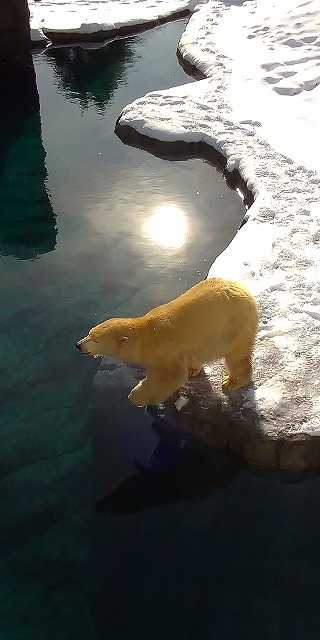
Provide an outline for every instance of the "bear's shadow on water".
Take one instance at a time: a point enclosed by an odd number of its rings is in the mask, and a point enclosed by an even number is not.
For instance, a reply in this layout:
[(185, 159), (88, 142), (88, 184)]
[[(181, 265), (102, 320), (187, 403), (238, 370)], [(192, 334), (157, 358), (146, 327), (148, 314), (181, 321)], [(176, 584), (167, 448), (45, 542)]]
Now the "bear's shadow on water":
[(163, 506), (189, 500), (200, 500), (210, 496), (217, 490), (226, 486), (232, 482), (240, 469), (240, 465), (236, 459), (224, 452), (217, 452), (210, 458), (193, 449), (184, 441), (168, 443), (165, 439), (161, 438), (150, 459), (150, 467), (145, 467), (136, 462), (138, 472), (126, 477), (111, 489), (106, 496), (96, 503), (96, 510), (109, 512), (114, 514), (129, 513), (158, 506)]
[[(96, 494), (100, 497), (96, 502), (96, 510), (116, 514), (126, 513), (183, 501), (204, 499), (233, 481), (243, 466), (243, 462), (227, 448), (209, 446), (185, 425), (190, 416), (180, 414), (175, 404), (182, 397), (197, 397), (197, 387), (201, 389), (201, 410), (205, 412), (204, 405), (218, 406), (220, 402), (220, 394), (213, 389), (210, 381), (204, 372), (161, 407), (149, 406), (148, 411), (132, 406), (127, 399), (128, 393), (144, 374), (142, 368), (130, 366), (105, 357), (95, 378), (93, 388), (93, 433), (94, 467), (96, 475)], [(223, 418), (217, 426), (218, 434), (224, 429)], [(124, 456), (128, 458), (128, 464), (123, 464)], [(120, 479), (123, 470), (129, 471)], [(215, 425), (211, 424), (209, 428), (214, 429)]]

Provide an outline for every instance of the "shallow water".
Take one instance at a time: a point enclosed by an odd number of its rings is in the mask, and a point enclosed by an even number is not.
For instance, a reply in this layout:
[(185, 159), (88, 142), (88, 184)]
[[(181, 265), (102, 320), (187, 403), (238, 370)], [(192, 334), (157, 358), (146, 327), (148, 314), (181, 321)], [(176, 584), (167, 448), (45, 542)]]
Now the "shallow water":
[[(259, 481), (240, 470), (238, 464), (226, 456), (206, 460), (181, 441), (160, 439), (150, 416), (131, 407), (118, 389), (95, 394), (90, 407), (92, 384), (99, 362), (80, 357), (73, 345), (94, 324), (108, 316), (141, 312), (174, 296), (204, 277), (211, 263), (232, 238), (244, 214), (240, 201), (214, 169), (200, 160), (167, 162), (122, 144), (113, 133), (115, 120), (123, 106), (146, 91), (191, 81), (176, 62), (175, 49), (184, 21), (179, 21), (97, 51), (58, 48), (34, 55), (41, 112), (32, 72), (19, 80), (6, 78), (8, 90), (1, 104), (0, 133), (0, 256), (1, 400), (0, 463), (2, 589), (0, 635), (5, 640), (48, 639), (85, 640), (108, 637), (112, 640), (163, 638), (181, 639), (318, 638), (316, 547), (319, 528), (319, 480), (288, 486)], [(94, 511), (95, 500), (109, 495), (104, 511)]]

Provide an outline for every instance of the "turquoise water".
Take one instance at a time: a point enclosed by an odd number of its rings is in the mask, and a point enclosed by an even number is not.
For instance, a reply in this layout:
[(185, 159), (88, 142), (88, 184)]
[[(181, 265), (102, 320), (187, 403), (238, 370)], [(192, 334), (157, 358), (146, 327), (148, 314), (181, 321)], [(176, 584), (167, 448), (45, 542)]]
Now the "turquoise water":
[[(99, 361), (79, 357), (74, 344), (94, 324), (109, 316), (141, 312), (174, 296), (204, 277), (211, 263), (232, 238), (244, 214), (240, 201), (214, 169), (200, 160), (168, 162), (122, 144), (112, 132), (122, 106), (150, 90), (192, 81), (178, 65), (174, 52), (184, 24), (183, 20), (97, 50), (62, 48), (34, 54), (37, 86), (32, 71), (1, 78), (5, 89), (0, 107), (0, 234), (1, 428), (0, 432), (1, 560), (0, 640), (93, 640), (97, 639), (126, 640), (161, 638), (172, 640), (318, 638), (317, 569), (317, 544), (320, 521), (318, 479), (298, 485), (280, 485), (257, 480), (239, 469), (238, 463), (224, 455), (208, 460), (173, 438), (166, 441), (158, 437), (150, 416), (130, 406), (120, 389), (91, 391)], [(96, 512), (95, 502), (108, 495), (107, 507)]]

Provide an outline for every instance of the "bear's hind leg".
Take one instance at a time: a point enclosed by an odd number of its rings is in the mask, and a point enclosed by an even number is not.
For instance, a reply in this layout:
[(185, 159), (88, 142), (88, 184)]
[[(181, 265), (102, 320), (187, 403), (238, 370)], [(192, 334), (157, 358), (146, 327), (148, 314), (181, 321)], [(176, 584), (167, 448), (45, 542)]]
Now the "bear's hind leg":
[(154, 405), (160, 404), (164, 402), (185, 383), (188, 377), (188, 371), (182, 363), (170, 363), (170, 367), (149, 369), (146, 378), (139, 383), (131, 392), (128, 397), (131, 402), (137, 406)]
[(226, 366), (229, 374), (223, 380), (223, 385), (233, 390), (238, 389), (248, 384), (252, 381), (252, 348), (245, 352), (236, 350), (232, 352), (225, 357)]

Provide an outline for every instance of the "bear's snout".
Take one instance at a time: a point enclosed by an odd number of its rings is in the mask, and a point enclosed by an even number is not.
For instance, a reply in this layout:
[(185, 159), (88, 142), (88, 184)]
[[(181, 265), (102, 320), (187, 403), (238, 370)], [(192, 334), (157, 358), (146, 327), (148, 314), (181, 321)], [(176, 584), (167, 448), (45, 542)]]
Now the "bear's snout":
[(90, 336), (88, 336), (76, 342), (76, 347), (80, 352), (81, 354), (86, 355), (90, 355), (94, 357), (98, 357), (100, 354), (97, 353), (97, 345), (93, 344), (93, 342), (90, 338)]
[(86, 348), (85, 347), (83, 343), (87, 340), (86, 339), (82, 339), (77, 342), (76, 343), (76, 347), (82, 354), (86, 354), (88, 353)]

